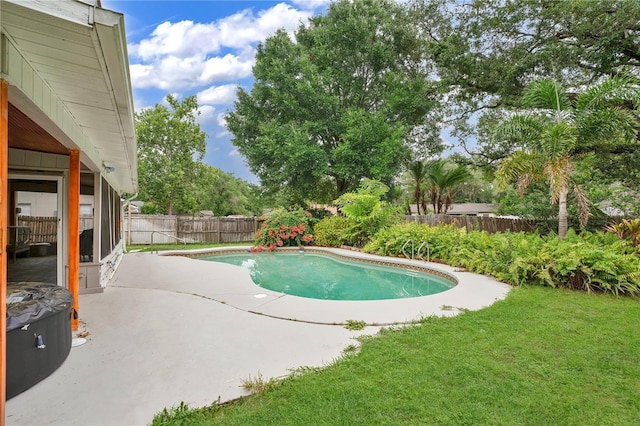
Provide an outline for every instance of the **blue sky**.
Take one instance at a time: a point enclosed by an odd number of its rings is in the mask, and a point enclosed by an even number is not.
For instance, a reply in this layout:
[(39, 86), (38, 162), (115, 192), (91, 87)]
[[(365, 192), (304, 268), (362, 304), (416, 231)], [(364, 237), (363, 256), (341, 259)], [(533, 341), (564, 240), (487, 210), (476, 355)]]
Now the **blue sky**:
[(244, 161), (230, 141), (231, 137), (226, 128), (223, 117), (233, 106), (237, 86), (251, 87), (256, 45), (281, 28), (293, 32), (310, 17), (326, 10), (329, 0), (298, 0), (280, 1), (258, 0), (148, 1), (138, 0), (102, 0), (102, 7), (123, 13), (125, 18), (132, 86), (136, 111), (163, 102), (169, 92), (180, 99), (197, 94), (201, 114), (198, 118), (199, 123), (208, 136), (205, 162), (252, 183), (258, 183), (257, 178), (251, 174)]

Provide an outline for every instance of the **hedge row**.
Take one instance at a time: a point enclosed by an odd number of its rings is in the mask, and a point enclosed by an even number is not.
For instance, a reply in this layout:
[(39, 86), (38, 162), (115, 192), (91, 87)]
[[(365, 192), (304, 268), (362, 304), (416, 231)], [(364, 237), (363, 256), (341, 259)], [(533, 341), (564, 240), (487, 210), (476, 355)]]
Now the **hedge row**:
[[(403, 223), (381, 230), (363, 250), (367, 252), (390, 256), (403, 256), (402, 247), (409, 240), (413, 241), (414, 252), (422, 245), (421, 255), (425, 259), (441, 262), (477, 273), (492, 276), (499, 280), (515, 285), (543, 285), (617, 294), (640, 295), (640, 254), (628, 241), (618, 239), (614, 234), (582, 232), (579, 236), (570, 230), (563, 241), (554, 236), (543, 236), (533, 233), (506, 233), (490, 234), (478, 231), (467, 232), (464, 228), (456, 228), (452, 226), (429, 226), (412, 223)], [(405, 247), (405, 252), (410, 253), (410, 244)]]

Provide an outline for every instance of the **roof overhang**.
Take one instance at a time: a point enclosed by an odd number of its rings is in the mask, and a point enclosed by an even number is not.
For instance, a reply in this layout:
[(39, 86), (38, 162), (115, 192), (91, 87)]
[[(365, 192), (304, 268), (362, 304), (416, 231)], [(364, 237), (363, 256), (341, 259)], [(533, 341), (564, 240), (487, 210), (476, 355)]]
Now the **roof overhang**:
[(99, 7), (99, 1), (87, 2), (76, 0), (0, 0), (0, 21), (2, 33), (0, 52), (0, 70), (2, 78), (9, 82), (9, 102), (32, 120), (67, 148), (81, 150), (81, 161), (92, 170), (100, 172), (119, 193), (138, 192), (134, 109), (131, 86), (123, 15)]

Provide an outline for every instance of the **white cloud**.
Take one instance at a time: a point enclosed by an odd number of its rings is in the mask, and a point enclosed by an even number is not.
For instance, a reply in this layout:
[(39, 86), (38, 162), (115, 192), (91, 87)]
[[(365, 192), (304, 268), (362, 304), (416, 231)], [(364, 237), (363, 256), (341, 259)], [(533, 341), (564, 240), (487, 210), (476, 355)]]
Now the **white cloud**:
[(219, 113), (216, 118), (218, 126), (225, 128), (227, 127), (227, 124), (225, 116), (226, 116), (226, 113)]
[(203, 126), (207, 123), (215, 119), (216, 117), (216, 110), (214, 106), (208, 105), (200, 105), (199, 103), (198, 110), (201, 113), (198, 115), (196, 115), (196, 121), (199, 125)]
[[(216, 21), (207, 23), (200, 23), (189, 20), (177, 22), (163, 22), (155, 28), (148, 38), (129, 45), (132, 84), (134, 88), (158, 88), (164, 90), (181, 90), (200, 87), (223, 81), (236, 81), (251, 76), (255, 53), (255, 44), (266, 39), (281, 27), (291, 33), (311, 16), (311, 11), (297, 9), (284, 3), (280, 3), (269, 9), (260, 11), (255, 15), (251, 9), (246, 9)], [(319, 2), (312, 0), (313, 5)]]
[(243, 79), (251, 75), (253, 64), (253, 58), (249, 61), (242, 61), (239, 57), (228, 54), (223, 57), (213, 57), (201, 63), (202, 71), (198, 77), (198, 85), (209, 84), (218, 81), (231, 81)]
[(182, 21), (177, 23), (165, 22), (156, 27), (149, 38), (143, 40), (138, 44), (131, 45), (131, 54), (139, 58), (144, 61), (149, 61), (167, 56), (177, 56), (181, 57), (190, 56), (197, 56), (211, 52), (217, 51), (220, 47), (217, 41), (219, 38), (219, 31), (214, 26), (195, 23), (192, 21)]
[(197, 96), (199, 104), (220, 105), (230, 104), (233, 103), (236, 97), (236, 93), (237, 85), (233, 84), (226, 84), (228, 85), (217, 86), (213, 86), (198, 93)]
[(220, 129), (220, 131), (216, 133), (216, 137), (219, 138), (223, 138), (231, 135), (231, 134), (227, 127), (227, 123), (225, 118), (226, 114), (226, 113), (222, 112), (216, 115), (216, 122)]
[(151, 75), (154, 71), (154, 67), (150, 65), (134, 64), (130, 64), (130, 74), (132, 82), (134, 88), (143, 88), (151, 86), (151, 84), (148, 85), (144, 84), (148, 82)]

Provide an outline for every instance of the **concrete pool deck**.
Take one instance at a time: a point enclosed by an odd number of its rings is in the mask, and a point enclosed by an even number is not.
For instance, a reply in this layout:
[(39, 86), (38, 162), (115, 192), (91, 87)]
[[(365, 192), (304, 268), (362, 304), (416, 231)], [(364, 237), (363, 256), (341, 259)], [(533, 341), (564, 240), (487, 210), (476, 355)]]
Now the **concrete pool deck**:
[[(466, 310), (477, 310), (505, 297), (510, 287), (485, 276), (470, 273), (445, 265), (417, 260), (383, 257), (349, 250), (339, 249), (311, 248), (312, 252), (331, 253), (344, 257), (393, 264), (400, 266), (411, 265), (439, 271), (457, 278), (458, 284), (449, 290), (429, 296), (400, 299), (364, 301), (340, 301), (311, 299), (276, 292), (256, 286), (251, 279), (247, 271), (236, 266), (218, 263), (218, 275), (213, 286), (210, 280), (206, 281), (203, 286), (198, 286), (198, 294), (229, 305), (241, 310), (276, 318), (331, 325), (338, 324), (345, 324), (349, 321), (362, 321), (371, 325), (389, 325), (407, 323), (431, 315), (450, 316)], [(231, 248), (193, 250), (197, 260), (201, 254), (227, 252)], [(234, 250), (243, 251), (249, 247), (238, 247)], [(167, 254), (184, 254), (179, 252), (168, 252)]]
[[(368, 327), (361, 331), (351, 331), (335, 324), (352, 320), (378, 324), (400, 323), (430, 315), (454, 315), (461, 310), (482, 308), (506, 296), (510, 287), (482, 276), (461, 272), (443, 265), (430, 264), (435, 268), (455, 274), (461, 282), (455, 288), (439, 294), (420, 298), (361, 302), (312, 300), (270, 292), (254, 285), (247, 273), (232, 265), (174, 256), (162, 256), (146, 253), (126, 254), (105, 293), (80, 295), (80, 331), (87, 331), (87, 343), (73, 348), (64, 364), (44, 381), (6, 402), (6, 425), (62, 424), (67, 425), (126, 425), (150, 423), (155, 413), (184, 401), (191, 406), (205, 406), (217, 400), (225, 401), (247, 394), (241, 387), (242, 380), (261, 374), (264, 378), (283, 377), (296, 367), (327, 365), (340, 356), (346, 346), (357, 343), (357, 336), (376, 333), (380, 327)], [(365, 256), (358, 253), (346, 252), (350, 255)], [(256, 294), (267, 294), (257, 299)]]

